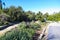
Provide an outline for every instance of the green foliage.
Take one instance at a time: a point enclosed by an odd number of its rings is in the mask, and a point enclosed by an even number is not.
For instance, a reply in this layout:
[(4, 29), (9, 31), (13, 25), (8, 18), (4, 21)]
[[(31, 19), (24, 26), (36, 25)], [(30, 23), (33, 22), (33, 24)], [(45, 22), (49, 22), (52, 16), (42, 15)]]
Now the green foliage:
[(22, 30), (16, 29), (18, 30), (13, 30), (10, 32), (9, 32), (2, 37), (1, 36), (0, 40), (31, 40), (32, 38), (32, 34), (34, 34), (34, 31), (31, 29), (20, 29)]
[[(18, 22), (26, 21), (30, 21), (35, 20), (33, 21), (38, 20), (43, 21), (44, 20), (44, 16), (43, 15), (40, 11), (35, 15), (35, 13), (31, 11), (29, 11), (25, 12), (22, 8), (23, 7), (17, 6), (19, 7), (11, 6), (8, 8), (6, 8), (2, 10), (0, 10), (1, 12), (0, 14), (2, 14), (2, 13), (8, 15), (9, 17), (8, 19), (6, 16), (7, 20), (6, 22), (10, 23), (8, 22), (15, 22), (20, 21)], [(4, 22), (5, 23), (2, 22), (0, 22), (0, 25), (5, 24), (7, 23)], [(0, 20), (1, 21), (2, 17)]]
[(36, 16), (36, 20), (41, 20), (42, 18), (42, 13), (40, 12), (38, 12)]
[[(32, 37), (35, 32), (35, 30), (37, 30), (37, 29), (41, 29), (41, 26), (38, 24), (34, 22), (36, 20), (40, 20), (41, 22), (44, 21), (44, 15), (41, 12), (39, 12), (35, 15), (35, 13), (31, 11), (28, 11), (26, 12), (22, 9), (22, 7), (19, 6), (19, 7), (11, 6), (12, 7), (6, 8), (6, 9), (3, 9), (3, 11), (1, 10), (1, 14), (3, 12), (3, 15), (0, 15), (0, 25), (5, 25), (8, 24), (9, 22), (16, 22), (18, 21), (23, 23), (20, 23), (19, 27), (12, 30), (10, 32), (8, 32), (4, 35), (2, 37), (0, 37), (0, 40), (32, 40)], [(45, 17), (47, 17), (47, 15), (45, 15)], [(25, 21), (25, 22), (22, 22), (22, 21)], [(2, 17), (1, 17), (2, 16)], [(50, 19), (49, 19), (50, 20)], [(33, 20), (33, 21), (32, 20)], [(31, 22), (32, 21), (32, 22)]]
[(35, 19), (35, 13), (31, 11), (27, 11), (26, 13), (28, 21), (36, 20)]
[(51, 21), (60, 21), (60, 12), (56, 13), (55, 13), (51, 15), (49, 15), (47, 19)]
[(30, 24), (30, 28), (37, 30), (37, 29), (41, 29), (41, 25), (38, 24), (32, 21)]
[(0, 14), (4, 13), (2, 12), (4, 11), (0, 9)]
[(9, 17), (9, 15), (7, 15), (3, 13), (4, 14), (0, 14), (0, 25), (4, 25), (8, 24), (8, 21), (7, 21)]
[[(35, 20), (40, 20), (41, 22), (45, 22), (46, 20), (50, 20), (50, 21), (60, 21), (60, 12), (59, 13), (55, 13), (55, 14), (50, 15), (48, 13), (45, 13), (44, 15), (40, 11), (38, 13), (35, 14), (34, 12), (31, 11), (27, 11), (27, 12), (24, 11), (23, 8), (19, 6), (18, 7), (15, 7), (15, 6), (11, 6), (9, 8), (2, 9), (2, 10), (0, 9), (0, 16), (3, 16), (1, 14), (5, 14), (4, 16), (6, 16), (5, 19), (7, 18), (7, 20), (3, 20), (6, 21), (6, 23), (2, 21), (2, 18), (0, 17), (0, 20), (1, 22), (0, 22), (0, 25), (3, 25), (9, 23), (9, 22), (17, 22), (18, 20), (19, 22), (25, 21), (25, 22), (29, 22), (33, 20), (35, 21)], [(5, 15), (8, 15), (8, 16)], [(45, 19), (47, 19), (45, 20)], [(9, 17), (8, 17), (9, 16)]]
[(32, 37), (35, 32), (35, 30), (30, 28), (25, 28), (26, 24), (25, 26), (25, 22), (22, 22), (19, 26), (18, 28), (14, 29), (11, 31), (6, 33), (4, 36), (0, 37), (0, 40), (32, 40)]
[(21, 30), (22, 29), (24, 28), (25, 29), (27, 25), (26, 24), (25, 22), (21, 22), (19, 26)]
[(45, 14), (44, 16), (41, 12), (38, 12), (35, 18), (37, 20), (41, 20), (39, 21), (44, 22), (44, 20), (45, 16), (44, 18)]

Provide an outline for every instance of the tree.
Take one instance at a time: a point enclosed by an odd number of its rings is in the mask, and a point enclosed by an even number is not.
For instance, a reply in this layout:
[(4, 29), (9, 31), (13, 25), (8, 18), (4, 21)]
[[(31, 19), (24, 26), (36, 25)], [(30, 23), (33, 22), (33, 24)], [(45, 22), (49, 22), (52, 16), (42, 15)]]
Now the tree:
[(22, 7), (19, 7), (11, 6), (8, 8), (4, 9), (4, 12), (8, 14), (7, 15), (11, 16), (10, 17), (9, 21), (13, 21), (11, 22), (15, 21), (19, 21), (20, 20), (23, 13), (23, 11)]
[(35, 20), (35, 13), (31, 11), (27, 11), (26, 13), (27, 17), (27, 20), (30, 21)]
[(36, 20), (38, 20), (42, 21), (43, 19), (43, 14), (39, 11), (36, 16)]
[(47, 11), (44, 15), (45, 19), (46, 18), (50, 15), (49, 14)]
[(43, 16), (44, 16), (44, 21), (46, 22), (47, 19), (49, 15), (47, 11)]
[(9, 15), (4, 14), (0, 14), (0, 25), (4, 25), (8, 24), (8, 21), (7, 20), (9, 19)]
[(2, 6), (3, 4), (5, 9), (5, 2), (3, 2), (0, 0), (0, 9), (2, 9)]
[(60, 12), (56, 13), (55, 13), (51, 15), (49, 15), (47, 19), (51, 21), (60, 21)]
[(2, 1), (0, 0), (0, 9), (2, 9)]

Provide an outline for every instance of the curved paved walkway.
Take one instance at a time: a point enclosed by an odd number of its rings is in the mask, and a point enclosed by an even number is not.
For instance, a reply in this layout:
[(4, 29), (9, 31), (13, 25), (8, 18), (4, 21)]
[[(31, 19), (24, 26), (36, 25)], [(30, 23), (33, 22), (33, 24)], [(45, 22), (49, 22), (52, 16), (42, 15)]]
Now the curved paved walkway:
[(7, 28), (3, 30), (0, 30), (0, 36), (3, 35), (8, 31), (12, 30), (14, 28), (19, 27), (17, 26), (21, 23), (16, 24), (11, 26), (10, 26)]
[(60, 40), (60, 23), (58, 23), (54, 22), (54, 23), (49, 24), (48, 36), (47, 40)]

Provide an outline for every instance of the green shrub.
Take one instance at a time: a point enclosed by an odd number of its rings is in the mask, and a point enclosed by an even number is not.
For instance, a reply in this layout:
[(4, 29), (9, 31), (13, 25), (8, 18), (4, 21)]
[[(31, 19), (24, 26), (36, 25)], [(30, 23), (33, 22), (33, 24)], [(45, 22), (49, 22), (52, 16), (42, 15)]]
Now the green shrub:
[(30, 28), (35, 29), (36, 30), (41, 28), (42, 27), (38, 24), (34, 22), (31, 22), (30, 24)]
[(26, 28), (25, 29), (25, 25), (26, 27), (25, 22), (22, 22), (19, 27), (13, 30), (10, 31), (12, 32), (7, 32), (4, 36), (0, 37), (0, 40), (32, 40), (32, 37), (35, 32), (35, 30), (34, 29)]
[(26, 28), (27, 24), (26, 26), (26, 22), (21, 22), (19, 26), (20, 28), (21, 29)]

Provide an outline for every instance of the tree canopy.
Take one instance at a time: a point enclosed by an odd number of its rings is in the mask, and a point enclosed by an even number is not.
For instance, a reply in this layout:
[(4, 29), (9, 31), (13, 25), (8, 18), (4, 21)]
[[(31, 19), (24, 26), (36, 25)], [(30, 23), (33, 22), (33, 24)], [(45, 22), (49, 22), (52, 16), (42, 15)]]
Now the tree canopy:
[[(37, 13), (30, 11), (24, 11), (22, 7), (21, 6), (15, 7), (16, 6), (11, 6), (8, 8), (3, 9), (1, 10), (0, 8), (0, 15), (1, 17), (1, 14), (5, 16), (8, 15), (9, 17), (10, 18), (6, 17), (8, 18), (7, 22), (9, 23), (10, 22), (15, 22), (20, 21), (18, 22), (27, 21), (25, 22), (30, 21), (35, 20), (33, 21), (40, 20), (42, 22), (47, 21), (45, 20), (56, 21), (60, 21), (60, 12), (52, 14), (53, 15), (49, 15), (49, 13), (44, 13), (46, 14), (41, 13), (40, 11)], [(2, 20), (3, 16), (2, 18), (0, 17), (1, 21)], [(7, 15), (4, 15), (5, 14)], [(4, 22), (3, 21), (3, 23), (4, 23)]]

